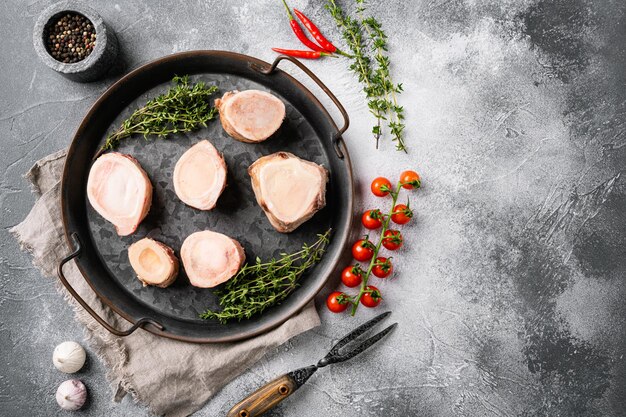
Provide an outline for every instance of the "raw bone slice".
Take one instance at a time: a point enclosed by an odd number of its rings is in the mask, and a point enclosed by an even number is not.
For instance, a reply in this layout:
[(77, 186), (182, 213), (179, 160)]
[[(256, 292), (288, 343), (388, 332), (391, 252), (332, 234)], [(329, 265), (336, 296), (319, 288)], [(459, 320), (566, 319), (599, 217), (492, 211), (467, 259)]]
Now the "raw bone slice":
[(136, 159), (128, 155), (117, 153), (108, 153), (99, 157), (90, 169), (87, 185), (87, 193), (89, 202), (99, 214), (115, 226), (118, 235), (126, 236), (135, 232), (138, 226), (148, 213), (151, 203), (153, 190), (149, 178)]
[(173, 178), (174, 188), (177, 196), (187, 205), (202, 210), (210, 210), (215, 207), (217, 201), (226, 186), (227, 170), (225, 162), (222, 156), (209, 141), (203, 140), (194, 145), (183, 154), (177, 162), (174, 169)]
[(144, 286), (152, 285), (164, 288), (169, 286), (176, 280), (179, 269), (179, 262), (171, 248), (164, 244), (155, 240), (148, 238), (144, 238), (130, 245), (128, 251), (128, 255), (131, 266)]
[(264, 211), (273, 227), (279, 232), (286, 233), (293, 231), (303, 223), (308, 220), (326, 204), (325, 195), (328, 178), (328, 171), (323, 167), (315, 163), (304, 160), (288, 152), (277, 152), (277, 153), (259, 158), (248, 168), (248, 172), (251, 177), (253, 189), (258, 203)]
[(225, 131), (236, 140), (249, 143), (256, 143), (264, 141), (277, 131), (286, 115), (285, 105), (282, 101), (273, 95), (264, 91), (256, 90), (246, 90), (241, 92), (235, 91), (225, 93), (223, 97), (215, 100), (215, 105), (218, 109), (221, 123)]
[(245, 260), (244, 250), (238, 241), (219, 233), (207, 230), (193, 233), (186, 238), (181, 247), (181, 259), (191, 284), (197, 287), (206, 288), (212, 288), (228, 280), (236, 275)]

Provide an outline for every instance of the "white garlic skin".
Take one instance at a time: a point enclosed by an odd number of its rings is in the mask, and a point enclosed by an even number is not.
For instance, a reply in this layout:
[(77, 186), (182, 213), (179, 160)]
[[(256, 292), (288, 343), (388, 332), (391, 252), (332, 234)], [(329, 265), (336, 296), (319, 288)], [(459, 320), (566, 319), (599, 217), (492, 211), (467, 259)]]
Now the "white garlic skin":
[(56, 391), (56, 398), (57, 402), (62, 409), (72, 411), (78, 410), (85, 404), (87, 397), (87, 390), (84, 384), (79, 379), (73, 379), (62, 382)]
[(65, 373), (74, 373), (80, 370), (84, 365), (86, 358), (86, 352), (78, 343), (71, 341), (67, 341), (58, 345), (55, 349), (53, 355), (53, 363), (58, 370)]

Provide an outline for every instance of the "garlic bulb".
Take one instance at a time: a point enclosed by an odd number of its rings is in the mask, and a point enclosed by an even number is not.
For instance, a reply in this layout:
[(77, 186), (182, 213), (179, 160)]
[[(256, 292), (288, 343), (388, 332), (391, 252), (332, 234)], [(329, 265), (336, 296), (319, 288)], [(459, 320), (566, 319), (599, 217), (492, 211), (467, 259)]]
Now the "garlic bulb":
[(53, 355), (53, 363), (58, 370), (65, 373), (74, 373), (80, 370), (84, 365), (86, 358), (86, 352), (78, 343), (71, 341), (67, 341), (58, 345), (55, 349)]
[(73, 379), (62, 382), (56, 391), (56, 398), (57, 402), (62, 409), (72, 411), (80, 409), (86, 401), (87, 397), (87, 391), (85, 386), (79, 379)]

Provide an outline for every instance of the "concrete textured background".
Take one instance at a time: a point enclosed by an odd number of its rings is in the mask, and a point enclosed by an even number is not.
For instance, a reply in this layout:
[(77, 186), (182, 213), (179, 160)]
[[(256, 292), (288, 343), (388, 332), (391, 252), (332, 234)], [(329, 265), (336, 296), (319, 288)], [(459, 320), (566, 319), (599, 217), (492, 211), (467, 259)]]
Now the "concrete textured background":
[[(626, 175), (626, 4), (621, 0), (396, 0), (369, 4), (388, 32), (394, 77), (406, 86), (400, 102), (406, 107), (408, 156), (395, 152), (387, 141), (375, 152), (369, 133), (371, 121), (359, 87), (342, 59), (308, 63), (347, 106), (353, 122), (347, 135), (360, 192), (356, 201), (360, 210), (376, 203), (366, 192), (370, 180), (377, 175), (395, 176), (404, 168), (414, 167), (423, 175), (425, 187), (415, 196), (416, 220), (406, 231), (406, 248), (397, 255), (397, 277), (379, 285), (400, 328), (389, 339), (355, 361), (322, 370), (271, 416), (364, 415), (391, 416), (626, 416), (626, 282)], [(7, 231), (25, 217), (34, 200), (22, 175), (38, 159), (67, 145), (86, 110), (117, 76), (92, 84), (75, 84), (50, 71), (36, 58), (30, 35), (36, 17), (49, 1), (5, 1), (0, 23), (0, 132), (0, 277), (0, 415), (65, 416), (52, 397), (63, 376), (51, 366), (53, 346), (66, 339), (82, 340), (82, 330), (72, 319), (72, 311), (56, 291), (54, 281), (41, 277)], [(297, 46), (278, 0), (154, 2), (139, 0), (117, 2), (89, 2), (118, 34), (128, 69), (169, 53), (195, 49), (224, 49), (272, 60), (271, 46)], [(337, 337), (377, 312), (360, 310), (359, 319), (332, 315), (321, 308), (323, 326), (288, 342), (234, 381), (196, 414), (200, 416), (222, 415), (243, 394), (276, 375), (307, 364), (323, 355)], [(92, 397), (84, 416), (146, 415), (146, 411), (128, 398), (113, 404), (102, 366), (93, 356), (79, 376), (87, 383)], [(333, 40), (340, 37), (320, 1), (291, 0), (291, 5), (305, 11)], [(338, 1), (353, 10), (353, 1)], [(312, 87), (297, 70), (292, 73)]]

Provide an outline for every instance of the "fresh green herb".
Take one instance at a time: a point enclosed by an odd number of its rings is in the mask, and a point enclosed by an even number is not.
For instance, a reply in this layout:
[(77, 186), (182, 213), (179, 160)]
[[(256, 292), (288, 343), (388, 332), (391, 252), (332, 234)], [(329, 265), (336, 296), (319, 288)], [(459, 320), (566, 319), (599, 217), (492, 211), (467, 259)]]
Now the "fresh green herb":
[(398, 151), (408, 152), (404, 141), (404, 108), (398, 105), (397, 97), (402, 91), (402, 84), (394, 84), (389, 71), (390, 60), (387, 54), (387, 37), (382, 28), (381, 24), (373, 17), (363, 17), (365, 0), (356, 0), (357, 6), (357, 17), (349, 16), (336, 4), (335, 0), (327, 0), (326, 8), (334, 19), (347, 45), (352, 53), (350, 69), (357, 75), (367, 99), (369, 109), (376, 119), (372, 132), (377, 146), (382, 133), (382, 121), (387, 121), (387, 126)]
[(190, 85), (188, 76), (179, 77), (175, 76), (173, 80), (174, 86), (170, 88), (168, 92), (148, 101), (144, 106), (138, 109), (128, 118), (124, 121), (118, 129), (108, 135), (101, 151), (113, 149), (118, 146), (121, 140), (135, 134), (142, 134), (146, 139), (150, 134), (162, 138), (170, 134), (195, 130), (201, 127), (206, 127), (206, 123), (216, 117), (217, 109), (211, 106), (211, 96), (219, 89), (213, 85), (208, 86), (203, 82), (198, 82)]
[(377, 104), (379, 111), (389, 115), (388, 126), (394, 142), (395, 140), (397, 150), (406, 151), (403, 135), (404, 127), (404, 111), (403, 107), (399, 106), (397, 100), (397, 95), (403, 91), (402, 83), (394, 84), (389, 71), (390, 61), (389, 57), (385, 54), (387, 51), (387, 36), (383, 31), (380, 23), (374, 17), (369, 17), (362, 20), (363, 25), (371, 40), (371, 44), (375, 52), (375, 60), (377, 64), (377, 68), (373, 73), (373, 78), (374, 82), (379, 88), (378, 92), (380, 97)]
[(318, 239), (313, 245), (304, 244), (301, 250), (290, 254), (281, 253), (281, 258), (277, 260), (273, 258), (268, 262), (263, 262), (258, 257), (253, 265), (247, 264), (231, 279), (226, 283), (223, 289), (215, 291), (219, 298), (219, 305), (223, 308), (217, 312), (208, 310), (199, 316), (204, 319), (217, 319), (223, 324), (233, 319), (239, 320), (249, 318), (282, 301), (299, 285), (298, 281), (302, 274), (318, 262), (324, 253), (330, 237), (331, 229), (325, 233), (318, 235)]

